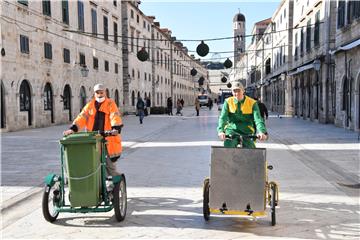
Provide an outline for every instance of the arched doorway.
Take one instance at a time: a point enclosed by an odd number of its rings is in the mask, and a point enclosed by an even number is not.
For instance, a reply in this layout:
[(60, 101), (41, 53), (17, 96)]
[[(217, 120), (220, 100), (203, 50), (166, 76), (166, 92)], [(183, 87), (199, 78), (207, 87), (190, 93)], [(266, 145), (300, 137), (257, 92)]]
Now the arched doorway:
[(117, 106), (119, 107), (119, 94), (117, 88), (115, 91), (114, 100)]
[(71, 100), (71, 89), (69, 85), (67, 85), (69, 84), (65, 85), (62, 97), (63, 99), (63, 108), (64, 110), (68, 110), (69, 112), (69, 121), (72, 121), (72, 117)]
[(86, 90), (84, 86), (83, 85), (80, 89), (80, 113), (81, 111), (86, 104), (87, 99), (86, 94)]
[(51, 113), (51, 123), (54, 123), (54, 119), (53, 102), (53, 93), (52, 88), (50, 83), (46, 83), (44, 90), (44, 110), (46, 111), (50, 111)]
[(28, 112), (28, 126), (31, 126), (32, 124), (32, 108), (31, 101), (32, 103), (31, 95), (30, 86), (27, 80), (23, 80), (20, 86), (20, 95), (19, 93), (20, 99), (20, 111), (24, 111)]
[(6, 107), (5, 100), (5, 90), (2, 80), (1, 82), (1, 128), (5, 128), (6, 126), (6, 116), (5, 105)]
[(135, 106), (135, 93), (136, 92), (132, 91), (131, 100), (132, 106)]

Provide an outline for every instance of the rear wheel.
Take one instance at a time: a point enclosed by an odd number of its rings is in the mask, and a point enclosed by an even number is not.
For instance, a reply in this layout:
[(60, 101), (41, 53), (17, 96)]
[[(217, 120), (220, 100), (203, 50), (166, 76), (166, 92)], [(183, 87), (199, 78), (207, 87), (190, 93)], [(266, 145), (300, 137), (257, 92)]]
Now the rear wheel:
[(207, 178), (204, 180), (203, 193), (203, 215), (205, 220), (208, 221), (210, 216), (209, 199), (209, 186), (210, 188), (209, 178)]
[(49, 222), (54, 222), (57, 218), (59, 214), (59, 211), (55, 208), (58, 207), (61, 200), (60, 194), (61, 194), (59, 189), (54, 187), (56, 184), (52, 186), (47, 185), (45, 188), (43, 195), (42, 202), (42, 210), (44, 218)]
[(274, 226), (276, 225), (276, 196), (277, 192), (276, 194), (276, 189), (274, 185), (272, 185), (271, 188), (270, 192), (271, 196), (270, 206), (271, 208), (271, 225)]
[(115, 215), (116, 218), (119, 222), (124, 220), (126, 215), (127, 207), (127, 199), (126, 184), (126, 180), (124, 174), (122, 174), (120, 182), (116, 183), (113, 190), (113, 203)]

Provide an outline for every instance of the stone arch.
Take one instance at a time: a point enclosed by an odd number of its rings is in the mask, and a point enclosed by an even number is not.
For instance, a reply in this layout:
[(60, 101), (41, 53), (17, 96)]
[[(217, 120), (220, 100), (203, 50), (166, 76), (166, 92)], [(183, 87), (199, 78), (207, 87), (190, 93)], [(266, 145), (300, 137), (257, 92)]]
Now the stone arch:
[(51, 119), (51, 123), (54, 123), (54, 106), (53, 89), (52, 85), (50, 82), (46, 82), (44, 87), (43, 88), (44, 107), (45, 112), (46, 111), (50, 111)]
[(26, 79), (25, 79), (23, 80), (22, 80), (17, 92), (19, 93), (19, 111), (26, 112), (28, 112), (28, 126), (31, 126), (32, 124), (32, 116), (33, 118), (32, 109), (32, 93), (33, 93), (30, 82)]

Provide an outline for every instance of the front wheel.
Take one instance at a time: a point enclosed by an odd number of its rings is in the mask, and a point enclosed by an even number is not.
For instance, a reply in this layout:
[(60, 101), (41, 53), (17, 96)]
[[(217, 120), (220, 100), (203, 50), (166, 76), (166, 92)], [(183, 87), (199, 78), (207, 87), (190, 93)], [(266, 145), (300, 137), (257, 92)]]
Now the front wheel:
[(60, 191), (58, 188), (54, 188), (56, 184), (52, 186), (47, 185), (45, 188), (43, 195), (42, 202), (42, 210), (44, 218), (49, 222), (54, 222), (57, 218), (59, 214), (59, 211), (55, 208), (59, 206), (60, 200)]
[(206, 221), (208, 221), (210, 217), (209, 199), (209, 189), (210, 187), (209, 178), (207, 178), (204, 180), (203, 193), (203, 216)]
[(276, 191), (276, 187), (273, 185), (272, 184), (270, 192), (271, 196), (270, 206), (271, 208), (271, 225), (274, 226), (276, 225), (276, 193), (277, 195)]
[(126, 215), (127, 207), (127, 200), (126, 181), (124, 173), (123, 175), (122, 173), (120, 182), (116, 183), (113, 190), (113, 203), (116, 220), (119, 221), (119, 222), (124, 220)]

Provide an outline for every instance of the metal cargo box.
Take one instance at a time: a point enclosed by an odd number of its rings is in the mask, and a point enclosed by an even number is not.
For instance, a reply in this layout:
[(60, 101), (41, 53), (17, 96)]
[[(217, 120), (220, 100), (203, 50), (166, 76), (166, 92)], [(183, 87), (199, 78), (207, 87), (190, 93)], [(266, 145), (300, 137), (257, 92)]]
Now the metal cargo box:
[(223, 210), (246, 211), (249, 205), (252, 211), (265, 211), (265, 192), (266, 156), (266, 149), (258, 148), (254, 149), (232, 148), (228, 148), (213, 146), (211, 149), (211, 162), (210, 185), (210, 198), (209, 205), (211, 209)]

